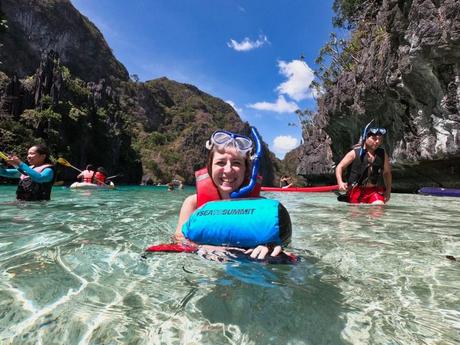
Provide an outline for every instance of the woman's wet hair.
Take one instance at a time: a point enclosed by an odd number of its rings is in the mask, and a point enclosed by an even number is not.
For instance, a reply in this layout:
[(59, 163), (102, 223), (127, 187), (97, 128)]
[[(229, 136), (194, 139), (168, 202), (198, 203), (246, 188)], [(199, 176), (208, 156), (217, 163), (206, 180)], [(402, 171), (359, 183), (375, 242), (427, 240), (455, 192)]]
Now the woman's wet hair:
[(91, 164), (89, 164), (86, 166), (86, 170), (91, 171), (95, 171), (95, 169), (93, 165)]
[(36, 152), (42, 155), (46, 155), (44, 163), (51, 163), (51, 161), (49, 157), (50, 156), (50, 152), (48, 148), (45, 144), (37, 144), (35, 145), (31, 146), (35, 148)]

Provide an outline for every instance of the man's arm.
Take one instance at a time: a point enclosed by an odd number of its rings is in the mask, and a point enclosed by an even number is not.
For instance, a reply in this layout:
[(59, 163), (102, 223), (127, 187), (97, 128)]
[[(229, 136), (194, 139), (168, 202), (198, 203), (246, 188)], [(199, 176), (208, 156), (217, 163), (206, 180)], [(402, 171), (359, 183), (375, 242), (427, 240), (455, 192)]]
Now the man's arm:
[(342, 178), (343, 172), (353, 161), (355, 158), (355, 151), (353, 150), (349, 152), (345, 155), (345, 156), (337, 166), (335, 171), (337, 183), (339, 187), (339, 190), (344, 191), (346, 191), (348, 187), (348, 183), (344, 182)]
[(389, 158), (385, 152), (385, 154), (383, 176), (385, 187), (385, 202), (386, 202), (390, 199), (392, 186), (392, 178), (391, 165), (389, 161)]

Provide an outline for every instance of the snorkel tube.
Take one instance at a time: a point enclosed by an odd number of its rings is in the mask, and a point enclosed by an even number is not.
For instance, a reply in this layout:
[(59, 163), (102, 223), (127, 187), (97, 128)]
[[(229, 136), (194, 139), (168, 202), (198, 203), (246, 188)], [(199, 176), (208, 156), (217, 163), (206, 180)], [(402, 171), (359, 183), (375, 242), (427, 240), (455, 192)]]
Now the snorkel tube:
[(361, 135), (360, 142), (361, 140), (361, 145), (359, 153), (360, 157), (361, 159), (365, 153), (364, 146), (367, 136), (370, 125), (374, 122), (374, 119), (372, 119), (365, 127)]
[(231, 192), (231, 198), (238, 198), (246, 196), (247, 194), (251, 192), (256, 184), (257, 180), (257, 176), (259, 168), (259, 162), (261, 157), (263, 153), (263, 149), (259, 135), (255, 127), (251, 127), (251, 135), (254, 141), (255, 145), (255, 153), (252, 158), (252, 170), (249, 183), (245, 186), (241, 187), (238, 191)]

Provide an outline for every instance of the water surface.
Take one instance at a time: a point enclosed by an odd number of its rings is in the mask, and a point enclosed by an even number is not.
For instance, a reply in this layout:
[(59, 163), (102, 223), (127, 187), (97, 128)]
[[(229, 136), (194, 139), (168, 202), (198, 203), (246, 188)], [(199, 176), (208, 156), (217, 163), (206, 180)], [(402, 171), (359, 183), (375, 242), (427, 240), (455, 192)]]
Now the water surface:
[(154, 254), (142, 259), (142, 251), (148, 244), (168, 243), (175, 227), (181, 203), (194, 190), (168, 192), (165, 187), (123, 187), (113, 191), (75, 191), (60, 187), (53, 188), (53, 201), (45, 203), (10, 203), (14, 198), (14, 187), (0, 186), (0, 344), (403, 344), (460, 344), (460, 264), (451, 257), (460, 259), (460, 199), (394, 194), (388, 206), (355, 206), (337, 202), (333, 193), (265, 193), (266, 197), (279, 199), (290, 212), (294, 231), (290, 250), (302, 256), (302, 261), (295, 266), (237, 262), (223, 264), (192, 254)]

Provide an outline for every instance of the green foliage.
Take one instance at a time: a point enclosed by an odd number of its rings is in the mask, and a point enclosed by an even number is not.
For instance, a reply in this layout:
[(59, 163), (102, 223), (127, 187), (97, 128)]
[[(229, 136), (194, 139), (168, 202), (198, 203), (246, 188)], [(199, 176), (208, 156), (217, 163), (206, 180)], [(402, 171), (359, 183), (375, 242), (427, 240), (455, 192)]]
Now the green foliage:
[(53, 101), (52, 97), (48, 95), (43, 95), (40, 100), (40, 104), (41, 108), (47, 108), (47, 109), (51, 107), (53, 103)]
[(168, 150), (163, 152), (162, 152), (161, 156), (162, 156), (168, 166), (173, 166), (180, 162), (181, 160), (181, 156), (178, 152), (170, 150)]
[(61, 115), (55, 112), (49, 107), (43, 110), (32, 109), (28, 109), (23, 112), (21, 116), (21, 122), (27, 126), (36, 129), (38, 129), (43, 126), (46, 125), (49, 127), (53, 122), (56, 123), (60, 122), (61, 118)]
[(348, 29), (348, 30), (353, 28), (356, 26), (358, 17), (362, 12), (362, 6), (369, 0), (334, 0), (333, 9), (336, 14), (333, 18), (333, 22), (334, 26)]
[(376, 29), (375, 32), (375, 40), (380, 43), (389, 37), (389, 34), (384, 27), (379, 25)]
[(346, 71), (352, 71), (358, 62), (359, 62), (358, 55), (362, 48), (361, 45), (362, 31), (356, 30), (349, 40), (340, 38), (339, 39), (335, 33), (331, 33), (329, 42), (321, 48), (320, 53), (315, 61), (319, 68), (314, 72), (320, 82), (312, 83), (311, 87), (316, 88), (318, 92), (323, 88), (327, 90), (331, 88), (335, 83), (339, 75)]
[(72, 106), (69, 111), (68, 116), (71, 119), (76, 122), (78, 122), (80, 119), (88, 117), (87, 116), (87, 110), (85, 109), (82, 110), (82, 109)]
[(107, 120), (108, 119), (108, 115), (106, 109), (101, 107), (98, 107), (96, 111), (96, 113), (99, 119), (103, 121)]
[(8, 29), (7, 21), (3, 12), (0, 7), (0, 34)]
[[(1, 11), (1, 7), (0, 9), (0, 34), (6, 31), (7, 27), (8, 28), (6, 19), (3, 17), (5, 17), (3, 12)], [(3, 45), (3, 44), (0, 43), (0, 50)], [(0, 66), (2, 64), (1, 60), (0, 62)], [(1, 6), (1, 3), (0, 5)]]
[(165, 145), (167, 142), (167, 137), (165, 134), (157, 132), (154, 132), (150, 133), (147, 139), (147, 143), (148, 147), (152, 147), (161, 145)]
[(68, 79), (64, 78), (64, 84), (67, 90), (78, 103), (82, 103), (87, 102), (87, 101), (90, 96), (90, 92), (86, 86), (86, 83), (80, 79), (76, 78), (71, 78), (67, 77), (67, 78)]
[[(301, 125), (302, 129), (309, 123), (312, 121), (315, 114), (314, 111), (308, 109), (302, 110), (299, 109), (295, 111), (296, 116), (297, 115), (299, 122)], [(294, 124), (290, 124), (288, 125), (297, 126), (295, 123)]]

